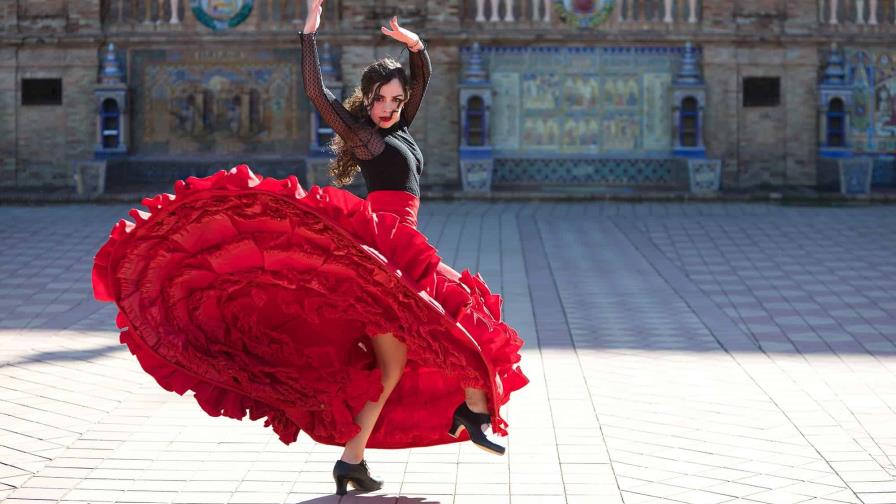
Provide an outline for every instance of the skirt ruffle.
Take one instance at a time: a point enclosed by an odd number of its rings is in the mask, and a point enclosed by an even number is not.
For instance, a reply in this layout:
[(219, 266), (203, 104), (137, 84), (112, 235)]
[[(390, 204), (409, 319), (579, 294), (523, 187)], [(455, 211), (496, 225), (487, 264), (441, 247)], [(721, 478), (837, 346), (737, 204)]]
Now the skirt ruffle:
[(389, 332), (408, 345), (408, 366), (379, 417), (367, 446), (373, 448), (400, 448), (457, 442), (447, 434), (453, 410), (463, 399), (463, 386), (487, 390), (494, 433), (507, 435), (507, 423), (499, 412), (511, 394), (529, 382), (518, 365), (523, 341), (502, 318), (502, 297), (491, 292), (482, 277), (465, 270), (458, 275), (445, 265), (423, 234), (391, 213), (373, 211), (369, 202), (339, 188), (313, 186), (306, 192), (293, 176), (283, 180), (261, 177), (242, 165), (204, 178), (192, 177), (176, 183), (174, 192), (142, 200), (148, 211), (130, 210), (134, 221), (120, 220), (95, 257), (92, 282), (96, 299), (117, 303), (120, 340), (163, 388), (182, 395), (190, 389), (202, 409), (211, 416), (263, 418), (285, 444), (294, 443), (301, 428), (319, 443), (342, 445), (360, 430), (352, 419), (367, 401), (375, 401), (383, 390), (369, 338)]

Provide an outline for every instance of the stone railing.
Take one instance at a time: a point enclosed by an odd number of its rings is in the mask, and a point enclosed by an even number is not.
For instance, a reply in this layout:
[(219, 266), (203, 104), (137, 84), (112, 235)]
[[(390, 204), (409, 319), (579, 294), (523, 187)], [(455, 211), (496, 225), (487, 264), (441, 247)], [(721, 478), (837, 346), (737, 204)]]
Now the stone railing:
[[(608, 29), (628, 29), (637, 30), (652, 29), (669, 30), (677, 26), (693, 26), (700, 23), (703, 0), (617, 0), (611, 12), (602, 26)], [(464, 5), (464, 22), (482, 24), (499, 29), (504, 28), (512, 29), (516, 26), (536, 27), (556, 22), (558, 16), (554, 6), (554, 0), (465, 0)]]
[(618, 0), (616, 6), (616, 19), (620, 24), (631, 23), (661, 23), (665, 24), (686, 23), (694, 24), (699, 22), (699, 14), (702, 4), (697, 0)]
[[(191, 11), (190, 0), (103, 0), (103, 18), (105, 26), (112, 31), (192, 31), (201, 25)], [(311, 0), (254, 0), (252, 12), (241, 26), (254, 30), (301, 30)], [(330, 8), (331, 15), (338, 9)]]
[[(605, 30), (625, 31), (630, 30), (690, 31), (700, 28), (704, 0), (615, 0), (613, 10), (601, 26)], [(201, 25), (190, 11), (190, 0), (102, 0), (104, 24), (110, 31), (190, 31)], [(559, 22), (554, 0), (462, 0), (462, 24), (469, 27), (478, 26), (500, 30), (505, 29), (546, 27)], [(843, 32), (896, 32), (896, 0), (818, 0), (818, 20), (821, 30)], [(301, 30), (310, 0), (255, 0), (252, 13), (240, 27), (251, 30)], [(334, 0), (324, 14), (328, 21), (336, 21), (340, 17), (341, 1)]]
[(818, 6), (819, 16), (819, 22), (821, 26), (842, 31), (896, 31), (896, 0), (819, 0)]

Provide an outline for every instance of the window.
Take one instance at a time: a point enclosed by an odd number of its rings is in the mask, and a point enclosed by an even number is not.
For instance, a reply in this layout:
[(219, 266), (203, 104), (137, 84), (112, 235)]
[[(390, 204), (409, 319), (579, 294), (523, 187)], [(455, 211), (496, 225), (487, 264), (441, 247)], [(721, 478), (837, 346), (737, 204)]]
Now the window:
[(23, 106), (30, 105), (62, 105), (62, 80), (57, 78), (45, 79), (27, 79), (22, 79), (21, 91), (22, 90), (21, 102)]
[(834, 98), (829, 103), (827, 114), (827, 123), (826, 132), (827, 134), (826, 143), (828, 147), (841, 147), (845, 146), (845, 113), (843, 100), (839, 98)]
[(780, 78), (776, 77), (745, 77), (743, 80), (743, 107), (763, 107), (778, 106), (780, 103)]
[(104, 149), (113, 149), (118, 147), (120, 134), (119, 127), (119, 123), (120, 117), (118, 104), (114, 99), (108, 98), (103, 101), (100, 114), (102, 143)]
[(482, 98), (478, 96), (473, 96), (467, 100), (466, 115), (466, 128), (467, 126), (466, 137), (468, 146), (481, 146), (485, 145), (485, 137), (484, 124), (485, 120), (484, 113), (484, 102)]
[(680, 145), (683, 147), (698, 147), (698, 101), (693, 97), (687, 97), (682, 100), (679, 114), (680, 134)]

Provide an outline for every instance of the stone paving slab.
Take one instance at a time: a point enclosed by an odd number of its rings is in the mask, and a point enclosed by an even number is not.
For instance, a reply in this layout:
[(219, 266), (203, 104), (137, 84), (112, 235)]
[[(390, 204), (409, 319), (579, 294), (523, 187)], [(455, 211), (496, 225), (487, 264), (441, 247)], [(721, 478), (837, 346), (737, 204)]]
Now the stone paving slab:
[(188, 394), (182, 397), (162, 390), (120, 343), (114, 327), (115, 307), (92, 300), (89, 281), (92, 256), (128, 206), (80, 205), (0, 208), (0, 436), (0, 501), (7, 503), (77, 502), (220, 503), (668, 503), (896, 503), (896, 207), (787, 207), (768, 204), (582, 202), (578, 203), (442, 202), (423, 202), (419, 225), (451, 266), (479, 271), (504, 298), (505, 316), (526, 341), (522, 364), (532, 383), (517, 393), (505, 412), (511, 427), (507, 457), (493, 457), (467, 443), (406, 450), (369, 450), (367, 460), (388, 481), (382, 492), (334, 497), (330, 469), (341, 448), (316, 444), (304, 435), (287, 447), (260, 423), (208, 417)]

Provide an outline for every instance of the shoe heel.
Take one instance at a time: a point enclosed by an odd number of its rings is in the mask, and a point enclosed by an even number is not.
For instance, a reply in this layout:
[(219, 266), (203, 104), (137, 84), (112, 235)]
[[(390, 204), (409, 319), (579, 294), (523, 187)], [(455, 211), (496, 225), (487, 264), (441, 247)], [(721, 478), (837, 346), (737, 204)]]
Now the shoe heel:
[(347, 492), (347, 488), (348, 478), (342, 477), (335, 477), (336, 485), (337, 489), (336, 490), (336, 495), (345, 495)]
[(448, 433), (453, 437), (457, 438), (462, 428), (466, 429), (469, 435), (470, 439), (476, 446), (496, 455), (503, 455), (505, 451), (504, 447), (490, 440), (481, 428), (490, 424), (490, 416), (485, 413), (477, 413), (470, 410), (465, 403), (461, 403), (455, 411), (451, 428)]
[(464, 427), (456, 416), (453, 420), (451, 427), (448, 431), (448, 434), (455, 438), (459, 436), (460, 432)]

